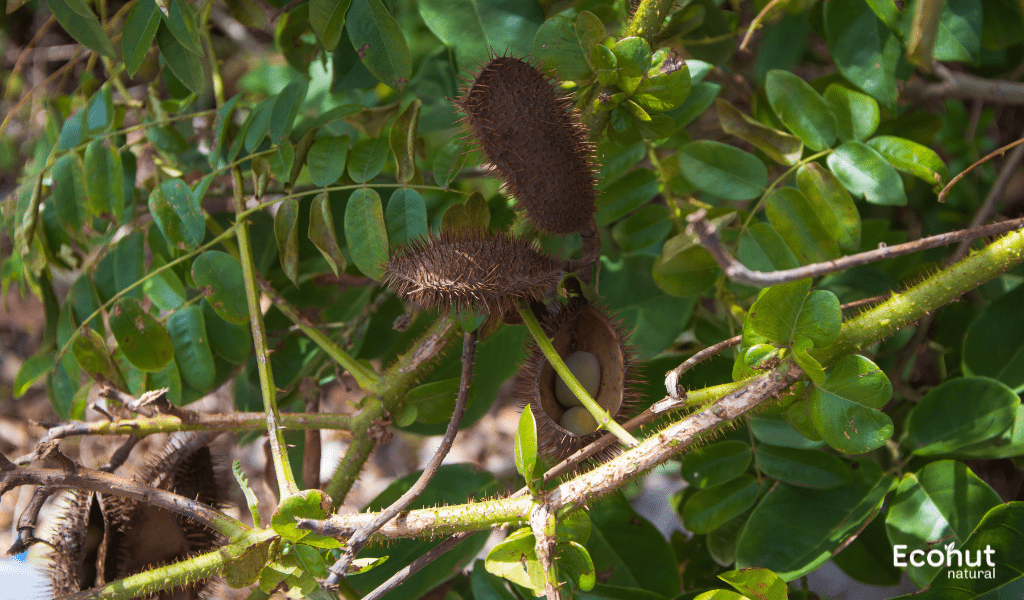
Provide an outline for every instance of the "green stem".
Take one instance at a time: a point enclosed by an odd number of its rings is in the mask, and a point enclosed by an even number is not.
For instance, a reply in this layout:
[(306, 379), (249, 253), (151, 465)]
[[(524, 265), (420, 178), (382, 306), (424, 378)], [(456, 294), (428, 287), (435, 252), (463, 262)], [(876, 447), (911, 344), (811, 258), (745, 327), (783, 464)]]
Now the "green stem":
[(274, 530), (268, 529), (250, 533), (240, 540), (219, 549), (168, 565), (156, 568), (109, 583), (97, 590), (87, 590), (68, 597), (68, 600), (124, 600), (151, 595), (159, 591), (179, 587), (220, 574), (225, 564), (233, 558), (243, 556), (247, 550), (256, 544), (270, 540), (276, 536)]
[[(137, 437), (144, 437), (152, 434), (185, 431), (209, 431), (228, 430), (238, 432), (266, 429), (266, 418), (264, 413), (248, 413), (202, 414), (193, 420), (185, 419), (167, 414), (110, 421), (74, 421), (51, 429), (47, 436), (53, 439), (82, 435), (133, 435)], [(351, 419), (348, 415), (328, 413), (303, 413), (285, 413), (280, 415), (282, 426), (287, 429), (308, 429), (351, 430)]]
[(626, 31), (625, 37), (638, 36), (649, 41), (660, 32), (666, 16), (674, 0), (643, 0), (638, 6)]
[(344, 500), (376, 445), (379, 436), (373, 432), (380, 430), (381, 422), (402, 407), (408, 391), (423, 375), (426, 370), (436, 363), (435, 358), (463, 334), (458, 324), (447, 318), (441, 318), (417, 340), (412, 349), (401, 356), (386, 370), (382, 373), (375, 387), (380, 391), (376, 398), (370, 397), (364, 399), (364, 409), (350, 422), (353, 439), (339, 465), (324, 490), (331, 499), (333, 508), (337, 508)]
[(358, 362), (351, 356), (339, 347), (335, 342), (316, 327), (306, 322), (304, 318), (283, 298), (274, 291), (264, 286), (264, 292), (270, 296), (276, 307), (311, 340), (319, 346), (327, 355), (351, 374), (364, 392), (371, 395), (377, 394), (379, 378), (375, 372)]
[(1005, 235), (986, 247), (915, 285), (864, 312), (844, 323), (839, 339), (832, 346), (810, 353), (825, 366), (831, 364), (840, 358), (890, 335), (897, 330), (913, 323), (928, 313), (942, 306), (1024, 261), (1024, 230), (1018, 230)]
[(264, 401), (267, 429), (271, 452), (279, 488), (279, 498), (283, 499), (299, 491), (287, 454), (283, 431), (280, 424), (280, 419), (272, 371), (270, 367), (270, 356), (260, 304), (256, 280), (256, 270), (252, 255), (251, 244), (247, 223), (241, 215), (244, 211), (241, 174), (236, 167), (232, 171), (237, 218), (235, 228), (239, 251), (259, 376), (261, 391)]
[(536, 341), (542, 352), (557, 373), (595, 419), (601, 427), (614, 435), (625, 445), (629, 447), (636, 447), (639, 443), (636, 439), (612, 418), (610, 414), (595, 401), (583, 387), (568, 368), (553, 346), (550, 340), (544, 332), (536, 318), (528, 307), (521, 307), (519, 312), (531, 334)]

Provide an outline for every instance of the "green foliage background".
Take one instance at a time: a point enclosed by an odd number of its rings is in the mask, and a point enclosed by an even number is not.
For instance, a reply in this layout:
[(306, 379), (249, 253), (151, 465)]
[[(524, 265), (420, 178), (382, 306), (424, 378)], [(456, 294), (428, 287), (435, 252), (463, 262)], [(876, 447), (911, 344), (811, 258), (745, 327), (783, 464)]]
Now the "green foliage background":
[[(579, 256), (580, 236), (533, 235), (460, 132), (452, 102), (465, 76), (495, 53), (532, 57), (572, 95), (597, 147), (601, 252), (594, 296), (623, 319), (640, 363), (640, 402), (645, 407), (665, 396), (661, 375), (698, 350), (742, 333), (742, 345), (683, 374), (679, 384), (691, 390), (744, 380), (784, 361), (807, 375), (782, 398), (679, 459), (688, 487), (673, 500), (689, 536), (665, 540), (617, 494), (590, 506), (588, 535), (559, 535), (565, 592), (581, 598), (785, 598), (810, 597), (798, 581), (830, 559), (854, 579), (869, 585), (895, 585), (903, 574), (934, 598), (1012, 597), (1023, 592), (1024, 540), (1023, 492), (995, 476), (1000, 469), (1019, 475), (1024, 445), (1024, 318), (1020, 266), (986, 281), (962, 273), (964, 298), (944, 308), (928, 305), (904, 327), (866, 317), (866, 342), (849, 349), (841, 304), (889, 294), (933, 277), (954, 251), (944, 247), (762, 290), (730, 282), (686, 227), (686, 216), (704, 208), (734, 255), (753, 271), (788, 269), (956, 229), (1018, 210), (1000, 201), (984, 203), (999, 170), (990, 161), (951, 188), (945, 204), (935, 197), (954, 174), (1020, 134), (1020, 112), (1001, 103), (945, 97), (929, 73), (970, 73), (1021, 94), (1024, 5), (1005, 0), (771, 2), (556, 2), (484, 0), (348, 0), (188, 2), (48, 0), (56, 24), (82, 46), (56, 83), (35, 90), (32, 103), (12, 104), (25, 93), (20, 72), (2, 72), (8, 97), (0, 138), (7, 161), (18, 164), (17, 187), (3, 203), (2, 289), (34, 294), (46, 303), (46, 328), (41, 348), (18, 372), (14, 396), (42, 382), (60, 419), (81, 419), (90, 389), (99, 380), (133, 395), (167, 386), (172, 403), (184, 407), (221, 385), (230, 385), (238, 411), (262, 411), (268, 396), (283, 410), (303, 410), (305, 381), (327, 386), (345, 368), (375, 400), (331, 427), (350, 428), (356, 438), (326, 492), (336, 505), (343, 499), (374, 443), (368, 425), (388, 414), (397, 428), (420, 434), (443, 432), (458, 388), (458, 351), (410, 368), (410, 350), (432, 333), (450, 343), (483, 320), (465, 317), (453, 328), (435, 314), (410, 312), (377, 282), (391, 250), (431, 230), (464, 224), (526, 234), (563, 259)], [(461, 598), (527, 598), (543, 590), (525, 564), (535, 542), (528, 528), (473, 564), (487, 534), (479, 534), (419, 573), (390, 597), (417, 598), (444, 582)], [(525, 355), (524, 326), (483, 327), (465, 427), (484, 414)], [(893, 567), (892, 546), (925, 549), (954, 542), (957, 548), (996, 548), (996, 579), (951, 580), (940, 567)], [(449, 465), (417, 504), (457, 504), (499, 492), (492, 475)], [(307, 562), (266, 562), (262, 575), (311, 595), (331, 555), (303, 552)], [(388, 547), (389, 562), (348, 579), (354, 591), (364, 594), (436, 543), (410, 539)], [(7, 0), (6, 34), (43, 6)], [(401, 480), (372, 503), (384, 507), (412, 480)], [(263, 335), (269, 348), (269, 370), (259, 370)], [(257, 286), (273, 305), (259, 317)], [(749, 29), (755, 30), (748, 52), (736, 48)], [(919, 44), (922, 31), (935, 33), (933, 48)], [(525, 459), (519, 469), (531, 480), (534, 464)], [(53, 283), (71, 277), (66, 297)], [(304, 505), (277, 514), (306, 516)]]

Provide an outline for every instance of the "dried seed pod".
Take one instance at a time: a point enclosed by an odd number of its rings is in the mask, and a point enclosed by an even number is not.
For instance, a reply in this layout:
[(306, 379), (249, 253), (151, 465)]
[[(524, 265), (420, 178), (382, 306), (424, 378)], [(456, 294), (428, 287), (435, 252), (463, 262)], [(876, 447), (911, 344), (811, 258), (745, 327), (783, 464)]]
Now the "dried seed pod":
[(446, 312), (452, 308), (460, 311), (472, 307), (486, 307), (489, 311), (502, 313), (515, 309), (521, 302), (541, 298), (545, 291), (557, 282), (561, 273), (562, 263), (539, 251), (532, 245), (509, 234), (472, 229), (449, 230), (417, 240), (398, 250), (386, 266), (384, 281), (394, 292), (408, 301), (421, 307)]
[(495, 58), (481, 69), (472, 83), (454, 103), (467, 115), (463, 120), (470, 135), (477, 140), (487, 158), (531, 221), (543, 232), (557, 234), (588, 231), (592, 229), (595, 204), (594, 148), (571, 100), (546, 76), (529, 62), (509, 56)]
[[(634, 392), (630, 389), (634, 379), (631, 372), (631, 352), (625, 343), (619, 325), (613, 322), (604, 311), (597, 309), (581, 298), (574, 298), (557, 313), (542, 324), (552, 339), (552, 344), (563, 360), (577, 352), (593, 354), (599, 365), (599, 382), (593, 399), (619, 421), (625, 420), (635, 404)], [(562, 459), (598, 438), (601, 434), (579, 414), (579, 407), (566, 406), (557, 398), (558, 375), (538, 347), (534, 343), (529, 357), (520, 372), (517, 392), (522, 401), (530, 403), (537, 422), (539, 447), (543, 453)]]
[[(53, 588), (57, 597), (103, 585), (148, 569), (212, 550), (226, 542), (222, 535), (186, 518), (135, 500), (112, 495), (75, 492), (59, 520), (53, 540), (54, 553), (52, 558)], [(135, 480), (216, 507), (226, 504), (229, 487), (223, 469), (216, 461), (209, 445), (210, 434), (182, 434), (174, 437), (161, 453), (147, 461), (134, 475)], [(150, 597), (163, 599), (188, 600), (209, 597), (210, 580), (200, 580), (175, 590), (170, 590)]]

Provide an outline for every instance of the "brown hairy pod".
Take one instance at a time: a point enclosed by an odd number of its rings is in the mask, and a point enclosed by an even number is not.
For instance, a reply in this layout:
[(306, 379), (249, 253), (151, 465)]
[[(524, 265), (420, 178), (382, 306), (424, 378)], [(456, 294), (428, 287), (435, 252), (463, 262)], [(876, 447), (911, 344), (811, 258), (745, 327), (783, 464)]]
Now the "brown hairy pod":
[[(632, 353), (618, 324), (612, 321), (604, 311), (594, 307), (581, 297), (572, 299), (555, 315), (546, 320), (543, 325), (552, 339), (552, 344), (563, 360), (577, 352), (587, 353), (596, 358), (599, 365), (599, 381), (595, 383), (594, 400), (616, 420), (621, 422), (629, 416), (636, 403), (635, 393), (632, 389), (634, 379), (631, 369)], [(533, 344), (528, 358), (519, 373), (517, 392), (521, 402), (530, 404), (537, 424), (539, 450), (544, 454), (560, 459), (584, 447), (602, 435), (603, 430), (580, 432), (567, 429), (564, 419), (567, 412), (581, 412), (559, 399), (557, 389), (560, 379), (537, 345)], [(586, 388), (587, 382), (580, 381)]]
[(466, 115), (463, 121), (469, 134), (476, 139), (487, 158), (527, 216), (542, 232), (556, 234), (592, 231), (595, 206), (594, 148), (571, 100), (545, 75), (529, 62), (508, 55), (495, 58), (480, 70), (455, 103)]
[(414, 241), (397, 251), (386, 266), (383, 280), (393, 292), (419, 307), (445, 312), (452, 308), (460, 311), (474, 307), (502, 314), (516, 309), (520, 302), (538, 299), (559, 280), (563, 263), (537, 250), (532, 244), (506, 233), (492, 232), (476, 229), (444, 230)]
[[(56, 524), (52, 542), (53, 550), (51, 559), (53, 591), (59, 597), (106, 584), (154, 567), (174, 562), (215, 549), (225, 543), (224, 536), (189, 519), (138, 501), (118, 496), (75, 491), (68, 498)], [(179, 434), (158, 454), (148, 459), (134, 474), (135, 481), (216, 507), (226, 505), (230, 488), (223, 469), (211, 451), (209, 434)], [(150, 598), (190, 600), (211, 597), (211, 580), (199, 580), (180, 588), (155, 595)]]

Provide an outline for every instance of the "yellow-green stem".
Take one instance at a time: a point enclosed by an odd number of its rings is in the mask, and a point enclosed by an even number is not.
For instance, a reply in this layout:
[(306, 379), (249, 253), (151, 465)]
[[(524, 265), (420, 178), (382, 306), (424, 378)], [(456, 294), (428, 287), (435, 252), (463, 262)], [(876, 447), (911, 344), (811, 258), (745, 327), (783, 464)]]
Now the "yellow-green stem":
[(279, 497), (283, 499), (299, 491), (288, 458), (276, 398), (276, 390), (273, 379), (264, 323), (262, 317), (256, 280), (256, 270), (252, 255), (251, 244), (247, 223), (241, 215), (244, 211), (244, 203), (241, 174), (235, 167), (232, 171), (235, 204), (238, 217), (235, 227), (248, 307), (262, 395), (263, 396), (270, 447), (279, 489)]
[(594, 400), (573, 375), (555, 349), (533, 314), (529, 307), (520, 307), (520, 313), (521, 317), (543, 353), (556, 372), (602, 428), (616, 436), (621, 442), (629, 447), (636, 447), (639, 443), (635, 438), (613, 419), (611, 415)]

